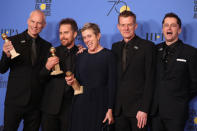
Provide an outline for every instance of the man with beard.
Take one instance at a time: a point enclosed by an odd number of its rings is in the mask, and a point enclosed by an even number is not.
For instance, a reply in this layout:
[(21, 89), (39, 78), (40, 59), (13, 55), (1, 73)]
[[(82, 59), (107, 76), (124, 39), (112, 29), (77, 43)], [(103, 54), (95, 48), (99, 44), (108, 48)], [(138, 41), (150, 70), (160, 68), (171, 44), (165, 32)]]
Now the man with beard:
[[(10, 69), (7, 88), (6, 96), (5, 100), (4, 119), (4, 127), (3, 131), (17, 131), (18, 128), (21, 121), (24, 120), (23, 122), (24, 126), (23, 131), (38, 131), (40, 126), (40, 115), (41, 117), (40, 108), (40, 104), (42, 93), (43, 93), (42, 86), (39, 80), (39, 74), (40, 70), (44, 67), (46, 58), (48, 51), (51, 46), (51, 44), (40, 37), (39, 34), (46, 25), (45, 16), (43, 12), (39, 10), (35, 10), (31, 12), (31, 13), (27, 21), (28, 26), (27, 30), (17, 35), (9, 37), (5, 42), (3, 46), (3, 50), (2, 57), (0, 61), (0, 73), (5, 73)], [(11, 53), (14, 48), (20, 55), (12, 59)]]
[[(75, 46), (75, 37), (76, 39), (78, 29), (77, 24), (73, 19), (67, 18), (62, 20), (61, 20), (59, 24), (59, 37), (61, 42), (60, 46), (56, 47), (56, 53), (55, 51), (56, 56), (50, 57), (48, 59), (46, 63), (45, 67), (40, 73), (41, 79), (44, 84), (45, 82), (45, 89), (41, 108), (43, 112), (41, 125), (43, 131), (68, 131), (69, 119), (70, 110), (72, 101), (73, 94), (73, 90), (72, 87), (71, 87), (66, 84), (65, 77), (65, 72), (69, 71), (73, 72), (74, 70), (74, 62), (75, 54), (76, 54), (78, 50), (77, 46)], [(63, 72), (64, 73), (57, 75), (51, 75), (51, 73), (56, 64), (60, 64), (60, 68)]]
[(176, 14), (172, 13), (167, 13), (162, 22), (163, 33), (166, 41), (161, 43), (156, 46), (157, 61), (156, 76), (156, 86), (153, 104), (153, 117), (152, 122), (151, 131), (184, 131), (184, 126), (187, 119), (188, 113), (188, 106), (189, 101), (192, 97), (196, 95), (197, 89), (197, 52), (195, 48), (183, 43), (178, 37), (181, 32), (181, 20)]

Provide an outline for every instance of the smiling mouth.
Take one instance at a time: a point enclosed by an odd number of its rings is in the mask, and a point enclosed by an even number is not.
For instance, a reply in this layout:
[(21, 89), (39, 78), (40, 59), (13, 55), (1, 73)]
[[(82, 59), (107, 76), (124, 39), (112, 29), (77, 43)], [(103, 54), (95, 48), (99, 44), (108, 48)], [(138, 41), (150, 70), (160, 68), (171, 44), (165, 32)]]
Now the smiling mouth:
[(172, 35), (172, 32), (167, 32), (167, 35)]

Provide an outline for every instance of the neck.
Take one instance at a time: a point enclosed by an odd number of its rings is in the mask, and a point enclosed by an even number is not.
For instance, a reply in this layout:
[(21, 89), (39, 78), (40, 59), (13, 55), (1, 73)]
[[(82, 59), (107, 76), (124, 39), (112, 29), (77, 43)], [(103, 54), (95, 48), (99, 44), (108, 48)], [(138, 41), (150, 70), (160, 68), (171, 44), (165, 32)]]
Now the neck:
[(38, 35), (33, 35), (28, 32), (30, 31), (27, 31), (28, 35), (29, 35), (33, 38), (35, 38), (33, 39), (37, 38)]
[(135, 35), (134, 35), (129, 38), (124, 38), (124, 42), (127, 43), (132, 39), (133, 39)]
[(72, 49), (70, 48), (74, 47), (74, 42), (72, 42), (68, 47), (67, 45), (67, 49)]
[(93, 54), (94, 54), (102, 50), (104, 48), (100, 45), (99, 44), (95, 50), (89, 50), (88, 48), (88, 53)]
[(172, 41), (166, 41), (166, 45), (170, 46), (171, 45), (177, 41), (178, 41), (178, 38)]

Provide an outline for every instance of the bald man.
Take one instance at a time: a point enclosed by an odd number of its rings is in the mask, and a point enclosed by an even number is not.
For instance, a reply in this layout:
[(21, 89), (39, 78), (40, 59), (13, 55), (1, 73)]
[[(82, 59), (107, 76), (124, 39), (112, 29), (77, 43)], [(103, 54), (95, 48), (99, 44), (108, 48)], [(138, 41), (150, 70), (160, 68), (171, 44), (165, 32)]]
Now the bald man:
[[(20, 34), (14, 36), (8, 37), (9, 41), (5, 41), (3, 45), (3, 49), (2, 56), (0, 62), (0, 73), (5, 73), (10, 69), (7, 88), (6, 96), (5, 100), (4, 119), (4, 131), (17, 131), (21, 120), (24, 120), (24, 126), (23, 131), (38, 131), (40, 124), (40, 116), (41, 116), (39, 108), (42, 91), (42, 85), (39, 81), (39, 73), (41, 69), (45, 66), (45, 57), (48, 53), (51, 46), (51, 44), (40, 37), (39, 34), (46, 25), (45, 16), (43, 12), (39, 10), (35, 10), (31, 12), (31, 13), (27, 21), (28, 27), (29, 28)], [(14, 47), (16, 51), (20, 55), (12, 59), (10, 52)]]

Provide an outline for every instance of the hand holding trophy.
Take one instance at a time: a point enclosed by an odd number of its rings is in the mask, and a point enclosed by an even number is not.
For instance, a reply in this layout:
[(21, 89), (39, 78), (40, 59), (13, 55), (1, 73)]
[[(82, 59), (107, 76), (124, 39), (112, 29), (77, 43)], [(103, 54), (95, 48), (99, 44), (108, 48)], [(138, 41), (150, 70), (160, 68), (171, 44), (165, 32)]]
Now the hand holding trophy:
[[(71, 71), (68, 71), (66, 72), (66, 81), (68, 81), (68, 79), (67, 79), (68, 77), (71, 77), (71, 79), (69, 79), (69, 80), (73, 81), (71, 86), (72, 86), (72, 88), (74, 89), (74, 95), (82, 94), (83, 93), (83, 86), (80, 86), (80, 84), (78, 82), (74, 77), (72, 78), (73, 73)], [(69, 83), (67, 82), (67, 83)]]
[[(56, 64), (53, 68), (51, 74), (52, 75), (56, 75), (64, 73), (62, 72), (64, 71), (60, 70), (60, 68), (59, 64)], [(56, 51), (54, 47), (51, 47), (50, 50), (52, 58), (53, 57), (57, 55), (55, 55), (55, 51)]]
[[(17, 53), (15, 49), (14, 50), (14, 46), (13, 49), (8, 52), (11, 54), (11, 59), (12, 59), (20, 55), (21, 54)], [(1, 35), (3, 40), (5, 40), (5, 42), (6, 42), (10, 41), (7, 39), (7, 35), (4, 33)]]

